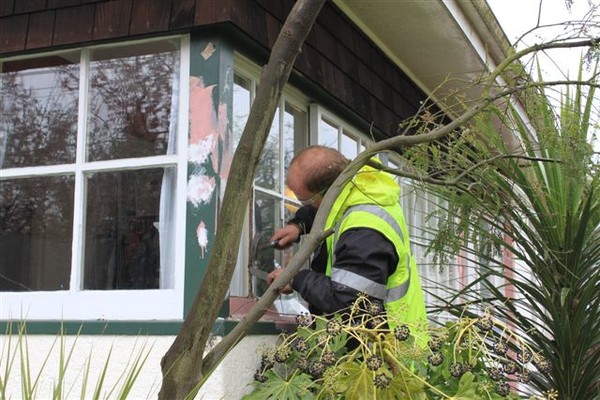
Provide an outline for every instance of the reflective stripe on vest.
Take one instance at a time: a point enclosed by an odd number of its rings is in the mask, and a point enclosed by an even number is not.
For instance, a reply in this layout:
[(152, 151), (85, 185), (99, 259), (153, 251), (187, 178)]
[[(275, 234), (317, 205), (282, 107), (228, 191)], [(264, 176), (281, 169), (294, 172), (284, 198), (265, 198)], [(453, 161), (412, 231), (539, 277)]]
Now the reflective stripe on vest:
[(404, 244), (404, 236), (396, 220), (383, 208), (379, 206), (371, 204), (359, 204), (349, 208), (340, 219), (336, 225), (333, 240), (331, 262), (331, 280), (381, 300), (387, 303), (395, 301), (405, 296), (409, 289), (411, 277), (411, 268), (410, 257), (407, 253), (407, 258), (406, 262), (408, 273), (408, 278), (404, 283), (398, 286), (387, 289), (385, 285), (380, 284), (355, 273), (342, 269), (333, 267), (335, 264), (335, 248), (338, 238), (341, 225), (344, 219), (351, 213), (355, 211), (363, 211), (374, 215), (384, 220), (393, 229), (400, 239)]

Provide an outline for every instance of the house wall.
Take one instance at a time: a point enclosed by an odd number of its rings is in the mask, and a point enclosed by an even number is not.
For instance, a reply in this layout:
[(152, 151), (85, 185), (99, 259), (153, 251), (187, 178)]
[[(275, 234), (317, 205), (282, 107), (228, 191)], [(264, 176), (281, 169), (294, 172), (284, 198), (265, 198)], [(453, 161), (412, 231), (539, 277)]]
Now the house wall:
[[(15, 357), (7, 375), (7, 355), (0, 360), (0, 373), (9, 379), (4, 381), (6, 398), (23, 399), (22, 382), (25, 371), (29, 371), (32, 386), (36, 380), (34, 399), (48, 399), (53, 397), (53, 390), (59, 379), (60, 364), (64, 366), (63, 390), (64, 398), (81, 398), (82, 389), (86, 394), (86, 398), (92, 397), (97, 384), (105, 373), (104, 381), (101, 387), (101, 398), (116, 398), (120, 390), (137, 358), (144, 359), (139, 375), (126, 398), (135, 400), (156, 398), (160, 389), (161, 379), (160, 360), (171, 344), (175, 336), (156, 336), (152, 337), (136, 336), (61, 336), (43, 335), (26, 337), (20, 346), (18, 335), (0, 337), (0, 349)], [(212, 400), (223, 399), (232, 400), (239, 399), (250, 391), (254, 373), (260, 362), (259, 349), (274, 343), (275, 335), (255, 335), (244, 338), (229, 354), (210, 376), (195, 399)], [(20, 369), (20, 350), (29, 356), (24, 359), (29, 364), (28, 369)], [(89, 367), (88, 379), (85, 387), (83, 377)], [(64, 359), (61, 363), (61, 351)], [(103, 372), (106, 365), (109, 367)]]
[[(0, 57), (71, 46), (214, 28), (224, 29), (247, 40), (246, 50), (259, 54), (265, 60), (293, 3), (292, 0), (272, 1), (262, 0), (67, 0), (3, 0), (0, 5)], [(296, 70), (306, 78), (304, 84), (313, 84), (326, 96), (330, 96), (361, 118), (367, 128), (371, 123), (379, 138), (394, 135), (399, 122), (415, 113), (425, 96), (404, 73), (330, 2), (326, 2), (296, 62)]]

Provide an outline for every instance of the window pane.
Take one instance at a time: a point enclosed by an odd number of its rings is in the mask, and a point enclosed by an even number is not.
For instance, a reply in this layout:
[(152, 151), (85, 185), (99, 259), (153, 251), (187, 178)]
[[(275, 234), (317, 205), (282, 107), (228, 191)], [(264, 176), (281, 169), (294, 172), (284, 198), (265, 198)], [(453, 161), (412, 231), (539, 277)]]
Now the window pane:
[(108, 290), (113, 289), (145, 289), (160, 288), (160, 249), (159, 230), (161, 214), (161, 195), (168, 196), (175, 191), (164, 189), (163, 175), (173, 176), (161, 168), (143, 170), (95, 173), (87, 177), (87, 209), (85, 237), (84, 289)]
[(92, 161), (168, 154), (173, 153), (175, 146), (177, 106), (177, 87), (179, 68), (179, 51), (177, 42), (152, 42), (138, 45), (98, 50), (93, 52), (90, 67), (90, 79), (88, 121), (88, 159)]
[(279, 109), (277, 109), (262, 156), (260, 164), (257, 171), (255, 183), (260, 187), (280, 191), (280, 151), (281, 147), (280, 143), (279, 122)]
[(321, 145), (331, 147), (338, 150), (338, 128), (329, 123), (321, 119), (319, 122), (318, 133), (318, 144)]
[(74, 181), (73, 176), (55, 176), (49, 177), (7, 180), (0, 181), (0, 291), (67, 290), (69, 286), (71, 263)]
[(306, 125), (307, 113), (297, 109), (286, 102), (283, 125), (283, 140), (284, 162), (284, 176), (287, 176), (287, 171), (290, 163), (296, 152), (302, 148), (304, 143), (304, 139), (306, 136)]
[(250, 81), (235, 74), (234, 78), (233, 101), (233, 129), (234, 149), (236, 149), (244, 129), (249, 113), (251, 101), (251, 85)]
[(3, 63), (0, 78), (0, 168), (6, 168), (62, 164), (75, 162), (76, 147), (79, 73), (79, 53), (69, 53), (50, 57), (22, 60)]
[(350, 137), (345, 134), (342, 134), (342, 142), (340, 151), (346, 158), (350, 159), (354, 159), (357, 155), (357, 141), (354, 139)]
[[(276, 258), (278, 251), (271, 247), (267, 246), (269, 239), (276, 229), (281, 226), (280, 205), (280, 200), (272, 196), (257, 191), (255, 192), (254, 213), (254, 236), (260, 236), (257, 248), (258, 250), (255, 259), (256, 267), (264, 271), (269, 272), (274, 269)], [(260, 279), (254, 278), (253, 287), (253, 293), (258, 296), (263, 294), (266, 287), (266, 283)]]

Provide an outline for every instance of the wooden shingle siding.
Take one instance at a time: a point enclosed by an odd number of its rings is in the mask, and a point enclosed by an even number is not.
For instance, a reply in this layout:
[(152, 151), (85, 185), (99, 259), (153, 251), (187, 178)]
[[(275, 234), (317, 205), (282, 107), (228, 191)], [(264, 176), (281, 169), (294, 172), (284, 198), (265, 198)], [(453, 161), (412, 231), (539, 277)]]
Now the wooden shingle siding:
[(169, 0), (156, 1), (140, 0), (133, 0), (133, 7), (131, 17), (130, 34), (134, 35), (168, 31), (171, 6), (171, 1)]
[(231, 0), (221, 0), (217, 1), (213, 0), (187, 0), (195, 2), (195, 13), (194, 24), (195, 26), (208, 25), (221, 22), (225, 22), (230, 20), (231, 8)]
[(56, 16), (53, 39), (53, 45), (62, 45), (73, 44), (91, 41), (93, 26), (95, 6), (90, 4), (73, 7), (56, 9)]
[(25, 41), (27, 37), (27, 31), (29, 20), (29, 14), (22, 14), (7, 18), (0, 18), (0, 48), (7, 52), (15, 52), (25, 50)]
[(14, 0), (14, 12), (15, 14), (35, 12), (38, 11), (45, 10), (47, 5), (47, 0)]
[(0, 17), (13, 14), (14, 0), (2, 0), (4, 1), (0, 1)]
[[(272, 48), (284, 21), (294, 4), (294, 0), (0, 0), (0, 56), (14, 55), (30, 51), (50, 50), (56, 46), (81, 46), (109, 40), (123, 40), (136, 37), (191, 31), (196, 28), (218, 25), (236, 28), (235, 32), (242, 32), (265, 50)], [(407, 76), (331, 3), (326, 2), (296, 62), (295, 68), (303, 76), (336, 98), (344, 105), (369, 123), (373, 122), (385, 135), (393, 135), (399, 122), (415, 113), (425, 96)]]
[(93, 40), (99, 40), (111, 38), (117, 38), (129, 35), (130, 20), (132, 7), (132, 0), (116, 0), (110, 2), (100, 3), (95, 6), (95, 13), (93, 35)]
[(169, 26), (171, 30), (190, 28), (194, 25), (195, 3), (194, 1), (186, 0), (171, 0), (171, 8)]
[(52, 9), (66, 7), (72, 6), (79, 5), (81, 4), (81, 0), (47, 0), (47, 7), (48, 9)]
[(54, 31), (55, 17), (55, 11), (51, 10), (52, 11), (44, 11), (30, 14), (29, 21), (29, 27), (26, 45), (26, 49), (34, 49), (48, 47), (52, 45), (52, 35), (47, 34)]

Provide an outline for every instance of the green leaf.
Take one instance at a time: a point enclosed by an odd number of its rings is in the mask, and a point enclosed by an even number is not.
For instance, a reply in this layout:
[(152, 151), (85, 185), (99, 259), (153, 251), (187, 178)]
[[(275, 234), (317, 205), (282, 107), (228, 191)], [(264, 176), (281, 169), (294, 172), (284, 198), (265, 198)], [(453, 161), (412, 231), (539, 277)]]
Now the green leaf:
[(377, 389), (377, 399), (387, 400), (404, 399), (418, 400), (427, 399), (423, 385), (420, 380), (411, 375), (404, 374), (400, 374), (395, 376), (390, 384), (386, 389)]
[(374, 397), (373, 372), (367, 369), (366, 364), (354, 362), (347, 362), (339, 365), (340, 374), (337, 378), (337, 386), (338, 392), (345, 393), (346, 398), (351, 399), (371, 399)]
[(259, 386), (252, 392), (242, 398), (245, 400), (262, 400), (266, 399), (287, 400), (302, 400), (314, 398), (309, 389), (313, 384), (309, 375), (301, 373), (294, 374), (286, 381), (272, 370), (265, 373), (267, 380), (266, 382), (257, 384)]
[(461, 378), (458, 385), (458, 390), (453, 398), (456, 400), (471, 400), (481, 397), (477, 395), (476, 389), (475, 378), (473, 374), (467, 371)]

